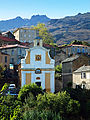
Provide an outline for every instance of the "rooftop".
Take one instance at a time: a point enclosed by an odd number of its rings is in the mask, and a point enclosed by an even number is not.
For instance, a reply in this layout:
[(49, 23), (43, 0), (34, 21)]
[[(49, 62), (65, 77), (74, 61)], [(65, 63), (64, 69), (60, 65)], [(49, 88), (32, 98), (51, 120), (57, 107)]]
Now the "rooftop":
[(66, 59), (62, 61), (62, 63), (69, 62), (71, 62), (75, 60), (80, 56), (77, 55), (75, 56), (73, 56)]
[(90, 73), (90, 66), (85, 66), (85, 65), (81, 67), (75, 71), (74, 72), (74, 73), (78, 73), (81, 72), (79, 73), (84, 72), (88, 72), (89, 71)]
[(28, 47), (21, 45), (16, 44), (14, 45), (5, 45), (1, 47), (0, 48), (0, 49), (11, 48), (17, 47), (26, 48), (28, 49)]
[(10, 32), (11, 31), (5, 31), (7, 32), (2, 32), (2, 34), (6, 34)]
[[(24, 30), (33, 30), (32, 28), (22, 27), (23, 28), (18, 28), (12, 33), (14, 33), (21, 29)], [(34, 30), (34, 31), (35, 31), (36, 30)]]
[(3, 37), (5, 36), (0, 35), (0, 39), (4, 41), (13, 41), (20, 42), (18, 40), (9, 38), (7, 37)]
[(67, 46), (74, 46), (85, 47), (90, 47), (90, 46), (84, 45), (72, 44)]
[(2, 52), (1, 53), (1, 54), (11, 56), (9, 54)]
[(90, 46), (84, 45), (72, 44), (64, 46), (57, 46), (60, 48), (71, 47), (71, 46), (76, 47), (90, 47)]

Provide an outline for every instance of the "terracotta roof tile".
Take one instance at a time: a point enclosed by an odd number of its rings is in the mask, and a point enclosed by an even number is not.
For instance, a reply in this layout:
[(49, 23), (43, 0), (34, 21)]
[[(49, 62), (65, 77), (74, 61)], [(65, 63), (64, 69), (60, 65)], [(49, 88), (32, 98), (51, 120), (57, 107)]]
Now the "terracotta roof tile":
[(28, 47), (21, 45), (16, 44), (14, 45), (5, 45), (1, 47), (0, 48), (0, 49), (7, 48), (18, 47), (27, 48), (28, 50)]
[(7, 37), (3, 37), (5, 36), (0, 35), (0, 39), (4, 41), (13, 41), (20, 42), (18, 40), (9, 38)]

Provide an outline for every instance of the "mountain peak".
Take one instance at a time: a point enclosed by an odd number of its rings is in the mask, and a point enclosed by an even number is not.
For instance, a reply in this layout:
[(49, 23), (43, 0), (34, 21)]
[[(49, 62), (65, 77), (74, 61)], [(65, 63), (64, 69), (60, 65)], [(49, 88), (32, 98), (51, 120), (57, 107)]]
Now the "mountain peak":
[(18, 16), (14, 19), (23, 19), (19, 16)]
[(39, 15), (34, 15), (30, 18), (33, 19), (37, 19), (38, 18), (39, 19), (44, 18), (45, 20), (45, 18), (49, 20), (51, 19), (49, 18), (45, 15), (41, 15), (37, 14)]
[(16, 17), (16, 18), (3, 21), (0, 21), (0, 30), (3, 31), (7, 31), (13, 28), (18, 28), (24, 26), (30, 27), (32, 25), (37, 25), (37, 23), (46, 23), (51, 19), (49, 18), (45, 15), (34, 15), (30, 18), (32, 19), (28, 19), (24, 18), (24, 19), (19, 16)]

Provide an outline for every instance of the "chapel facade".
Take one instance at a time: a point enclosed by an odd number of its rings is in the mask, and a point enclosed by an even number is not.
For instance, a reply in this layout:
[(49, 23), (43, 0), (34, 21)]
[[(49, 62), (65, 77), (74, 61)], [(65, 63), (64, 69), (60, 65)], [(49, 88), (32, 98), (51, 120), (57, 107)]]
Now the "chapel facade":
[(36, 37), (34, 41), (34, 47), (29, 49), (29, 51), (28, 49), (25, 57), (25, 58), (21, 60), (21, 87), (22, 87), (26, 84), (35, 83), (39, 86), (41, 86), (43, 90), (47, 90), (45, 91), (50, 92), (54, 93), (55, 91), (55, 81), (54, 76), (55, 78), (55, 72), (54, 68), (55, 60), (51, 59), (50, 55), (49, 54), (49, 50), (43, 47), (42, 46), (42, 39), (40, 37)]

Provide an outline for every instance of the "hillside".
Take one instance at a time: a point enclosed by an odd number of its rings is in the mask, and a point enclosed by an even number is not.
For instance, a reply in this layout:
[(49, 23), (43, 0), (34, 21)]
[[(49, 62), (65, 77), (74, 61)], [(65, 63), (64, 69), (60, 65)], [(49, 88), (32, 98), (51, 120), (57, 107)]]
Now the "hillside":
[(86, 13), (83, 14), (79, 13), (78, 15), (74, 16), (68, 16), (64, 18), (60, 19), (52, 19), (48, 22), (47, 26), (49, 30), (53, 35), (55, 38), (55, 42), (58, 44), (63, 44), (67, 43), (65, 44), (69, 43), (74, 40), (86, 41), (90, 43), (90, 12)]
[(20, 17), (17, 17), (13, 19), (6, 20), (0, 21), (0, 31), (9, 31), (7, 30), (15, 29), (21, 27), (27, 27), (25, 26), (30, 27), (32, 25), (37, 25), (37, 23), (45, 23), (49, 30), (51, 32), (55, 39), (54, 42), (58, 44), (67, 44), (71, 42), (72, 41), (77, 40), (82, 41), (86, 41), (90, 43), (90, 12), (82, 14), (80, 13), (75, 16), (68, 16), (64, 18), (60, 19), (51, 19), (49, 18), (45, 15), (34, 15), (30, 18), (32, 19), (24, 19)]
[(40, 22), (41, 23), (45, 23), (49, 21), (51, 19), (49, 18), (45, 15), (34, 15), (30, 18), (32, 19), (24, 19), (19, 16), (13, 19), (5, 20), (0, 21), (0, 31), (6, 31), (17, 28), (25, 26), (31, 27), (29, 26), (33, 25), (38, 25), (36, 24)]

